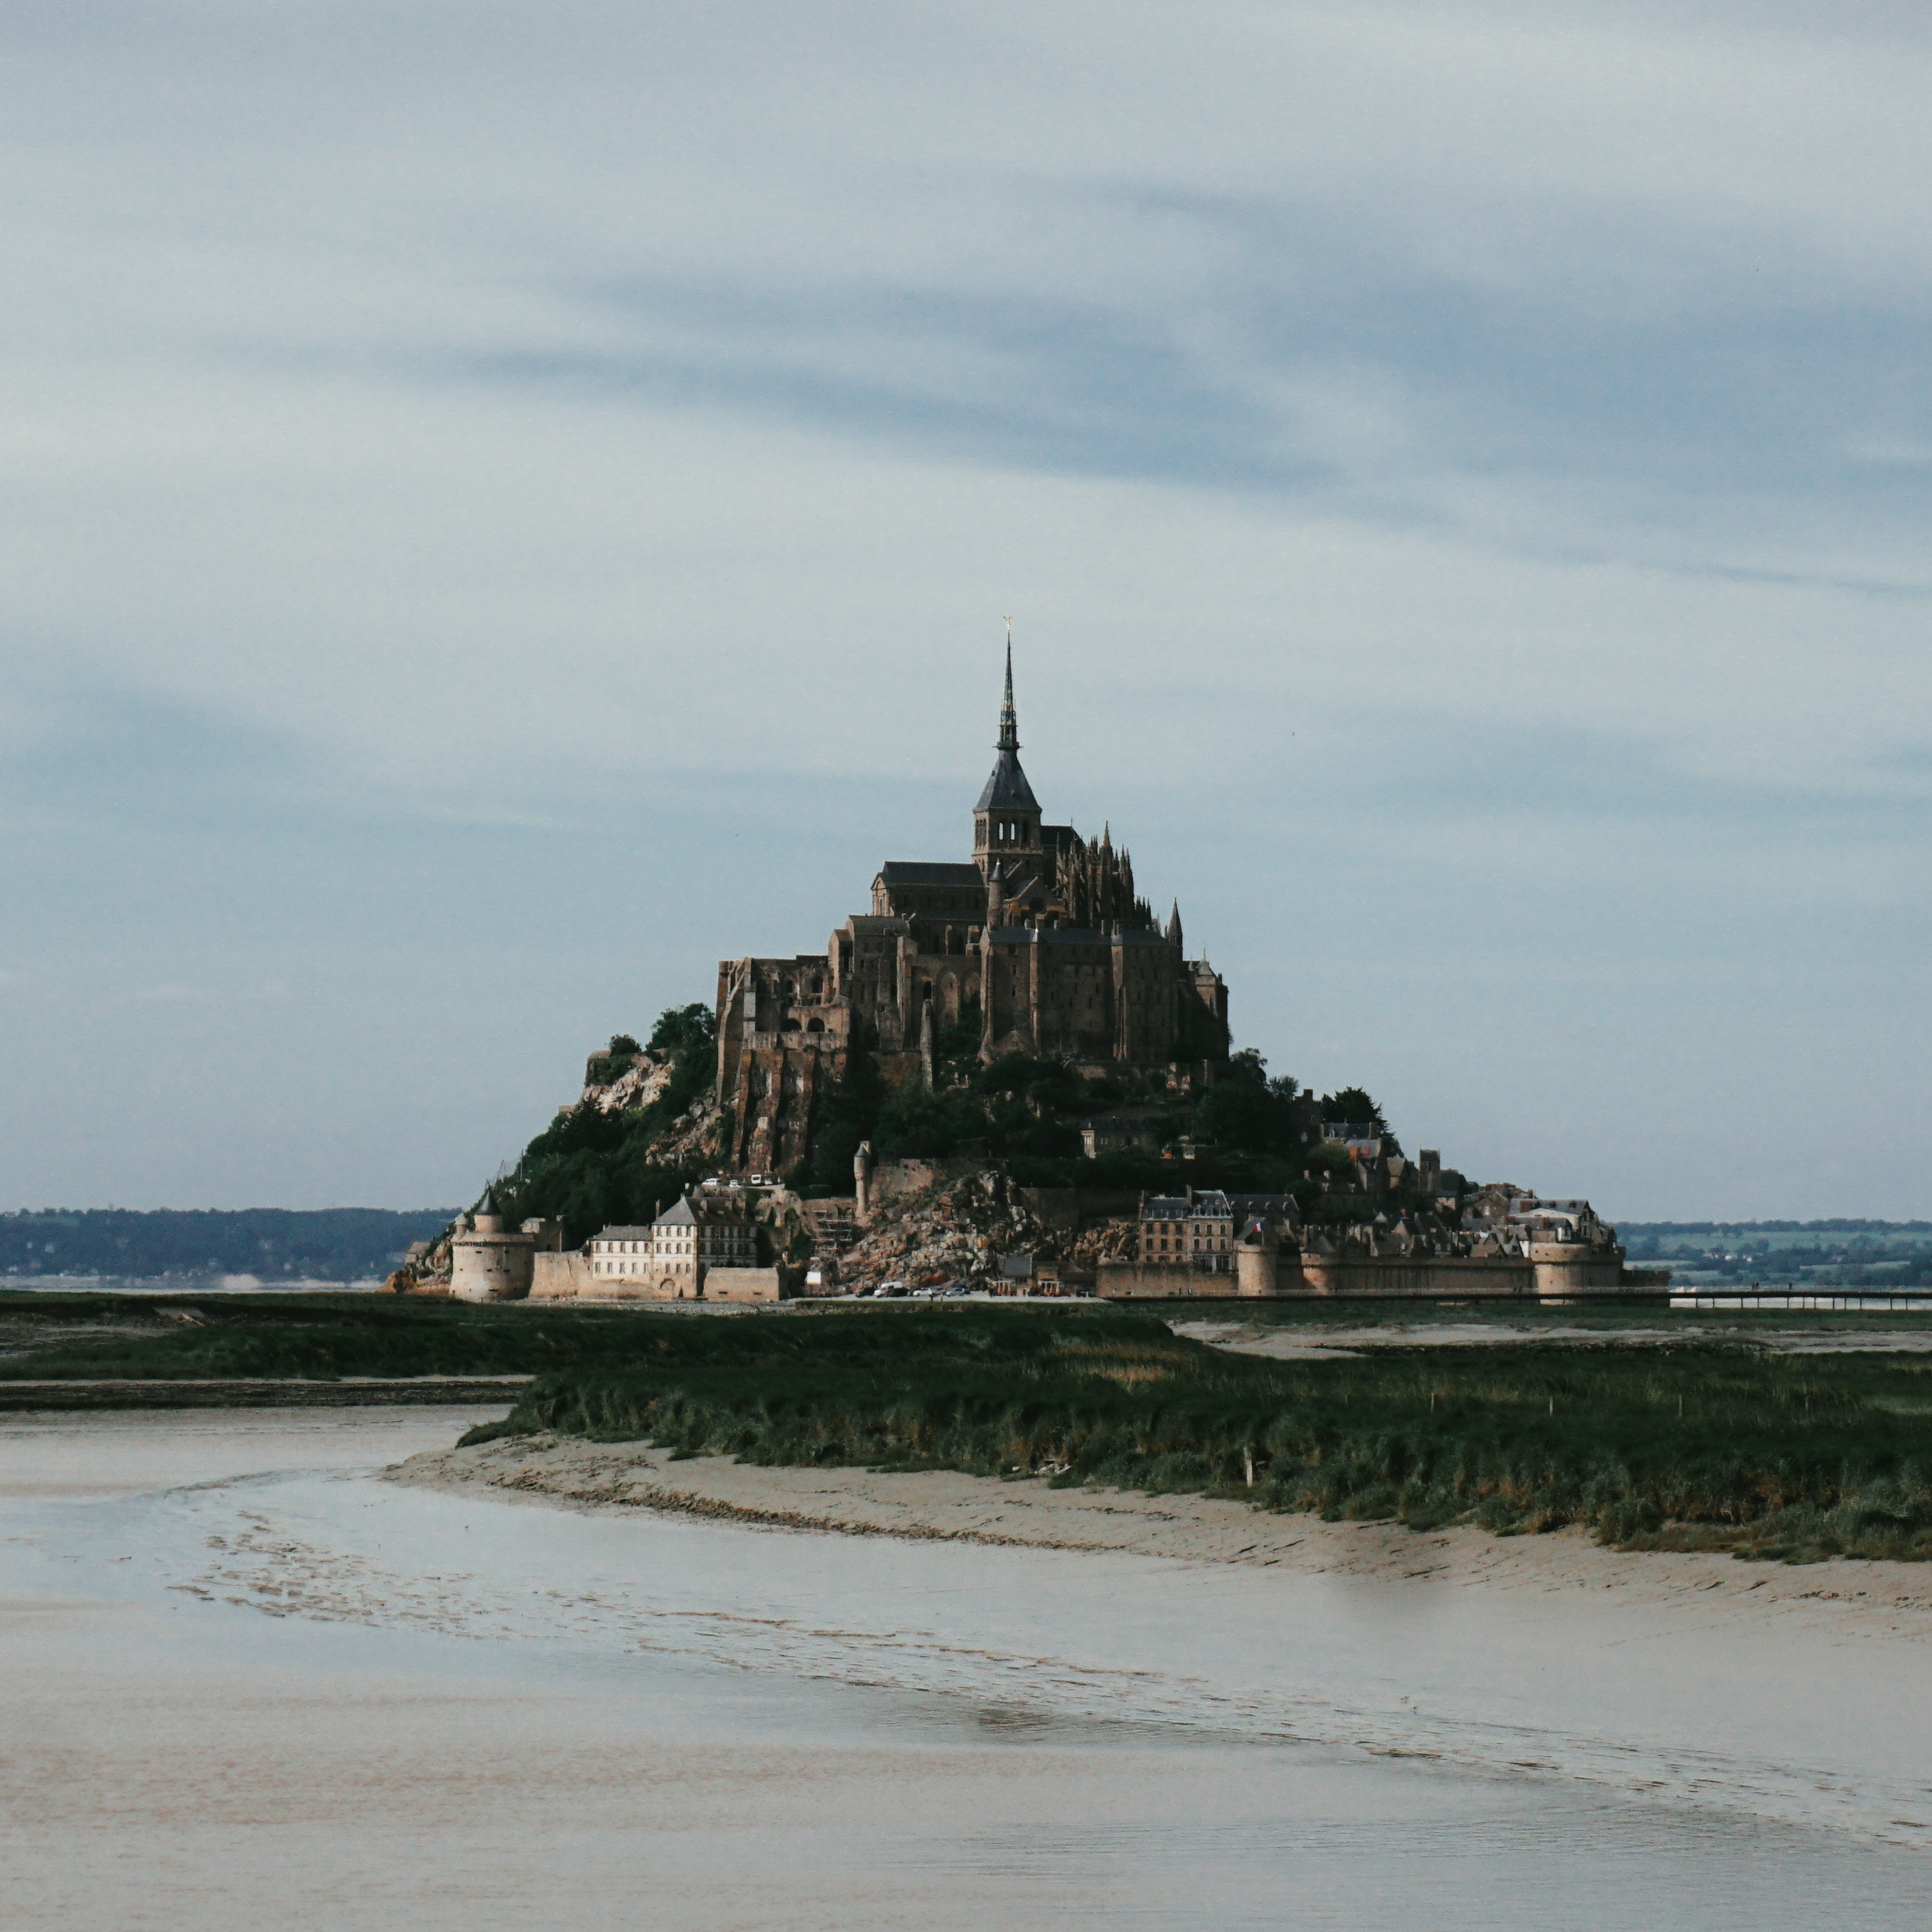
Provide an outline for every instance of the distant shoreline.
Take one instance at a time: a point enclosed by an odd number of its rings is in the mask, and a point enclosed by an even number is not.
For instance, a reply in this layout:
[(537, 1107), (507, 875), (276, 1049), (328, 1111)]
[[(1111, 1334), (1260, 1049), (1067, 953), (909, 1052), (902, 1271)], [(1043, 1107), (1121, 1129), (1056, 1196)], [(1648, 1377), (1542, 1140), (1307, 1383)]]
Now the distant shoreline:
[(450, 1224), (454, 1210), (431, 1208), (400, 1210), (352, 1208), (317, 1209), (39, 1209), (0, 1214), (0, 1282), (212, 1283), (252, 1278), (265, 1288), (355, 1284), (386, 1278), (416, 1244), (432, 1241)]
[(302, 1277), (263, 1278), (244, 1274), (212, 1274), (122, 1276), (73, 1274), (0, 1276), (0, 1292), (111, 1294), (178, 1294), (311, 1293), (372, 1293), (382, 1288), (386, 1277), (370, 1276), (346, 1280)]
[(82, 1412), (382, 1406), (475, 1406), (480, 1403), (512, 1403), (530, 1382), (528, 1375), (497, 1376), (338, 1378), (130, 1378), (0, 1380), (0, 1414)]

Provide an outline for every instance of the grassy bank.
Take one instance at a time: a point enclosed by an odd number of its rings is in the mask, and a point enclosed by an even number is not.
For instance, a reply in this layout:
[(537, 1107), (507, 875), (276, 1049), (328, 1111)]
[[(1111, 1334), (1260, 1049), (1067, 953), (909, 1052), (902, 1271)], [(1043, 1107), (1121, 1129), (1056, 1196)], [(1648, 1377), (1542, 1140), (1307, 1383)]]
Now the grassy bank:
[(0, 1381), (198, 1380), (484, 1376), (544, 1373), (593, 1365), (616, 1366), (651, 1354), (656, 1334), (628, 1310), (537, 1310), (354, 1294), (166, 1296), (0, 1294)]
[(1764, 1354), (1742, 1344), (1540, 1343), (1389, 1349), (1360, 1357), (1286, 1361), (1228, 1354), (1176, 1336), (1155, 1316), (1104, 1307), (860, 1307), (718, 1316), (656, 1311), (500, 1308), (348, 1295), (167, 1297), (0, 1295), (0, 1382), (535, 1376), (506, 1427), (646, 1439), (683, 1454), (729, 1454), (754, 1462), (933, 1467), (1248, 1496), (1270, 1508), (1429, 1528), (1467, 1520), (1505, 1534), (1580, 1522), (1622, 1547), (1718, 1547), (1798, 1561), (1835, 1553), (1920, 1560), (1932, 1556), (1932, 1355)]
[(1920, 1560), (1932, 1556), (1932, 1361), (1921, 1355), (1768, 1356), (1737, 1346), (1519, 1346), (1386, 1351), (1367, 1358), (1283, 1362), (1228, 1354), (1175, 1336), (1154, 1317), (1105, 1310), (974, 1309), (850, 1312), (792, 1322), (696, 1322), (629, 1316), (652, 1336), (644, 1356), (543, 1376), (494, 1432), (553, 1430), (767, 1463), (934, 1467), (1250, 1497), (1269, 1508), (1430, 1528), (1468, 1520), (1502, 1534), (1582, 1524), (1618, 1547), (1732, 1549), (1742, 1555), (1804, 1560), (1835, 1554)]

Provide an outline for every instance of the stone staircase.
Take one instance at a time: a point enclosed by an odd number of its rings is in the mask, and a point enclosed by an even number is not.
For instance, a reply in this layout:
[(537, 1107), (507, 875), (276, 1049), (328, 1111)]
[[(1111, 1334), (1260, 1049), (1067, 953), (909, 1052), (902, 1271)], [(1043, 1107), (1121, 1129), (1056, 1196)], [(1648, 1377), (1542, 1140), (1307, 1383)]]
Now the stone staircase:
[(848, 1197), (808, 1201), (800, 1204), (806, 1221), (812, 1231), (815, 1252), (841, 1256), (857, 1244), (861, 1233), (856, 1217), (856, 1198)]

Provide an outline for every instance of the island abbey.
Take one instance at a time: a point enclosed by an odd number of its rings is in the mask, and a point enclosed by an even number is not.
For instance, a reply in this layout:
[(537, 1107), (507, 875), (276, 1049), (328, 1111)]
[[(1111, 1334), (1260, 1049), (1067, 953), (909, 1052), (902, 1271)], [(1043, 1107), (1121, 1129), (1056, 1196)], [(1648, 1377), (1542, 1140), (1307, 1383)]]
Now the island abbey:
[(886, 861), (873, 880), (870, 911), (847, 918), (820, 954), (721, 962), (717, 994), (718, 1095), (732, 1123), (728, 1160), (739, 1169), (784, 1173), (806, 1156), (814, 1099), (823, 1083), (843, 1078), (849, 1054), (871, 1053), (890, 1083), (933, 1078), (936, 1040), (976, 1025), (982, 1060), (1012, 1052), (1067, 1059), (1098, 1074), (1117, 1064), (1161, 1072), (1181, 1091), (1209, 1082), (1228, 1058), (1228, 991), (1208, 961), (1186, 957), (1178, 903), (1163, 926), (1137, 892), (1130, 855), (1106, 832), (1091, 842), (1070, 825), (1048, 825), (1021, 763), (1010, 642), (994, 766), (972, 812), (972, 858), (966, 862)]
[[(490, 1192), (450, 1235), (446, 1276), (425, 1256), (427, 1289), (472, 1300), (773, 1301), (794, 1292), (1074, 1292), (1116, 1300), (1292, 1294), (1562, 1296), (1661, 1288), (1666, 1279), (1627, 1270), (1615, 1234), (1582, 1199), (1546, 1200), (1508, 1182), (1475, 1186), (1429, 1148), (1411, 1161), (1359, 1089), (1320, 1097), (1265, 1078), (1258, 1056), (1230, 1059), (1228, 988), (1205, 958), (1188, 956), (1178, 905), (1162, 922), (1141, 896), (1125, 849), (1048, 823), (1021, 762), (1010, 644), (994, 765), (971, 811), (971, 856), (954, 862), (888, 860), (872, 879), (869, 910), (846, 919), (819, 953), (722, 962), (716, 991), (715, 1094), (694, 1096), (704, 1069), (702, 1008), (666, 1013), (692, 1034), (648, 1048), (623, 1034), (589, 1058), (582, 1097), (559, 1120), (621, 1115), (648, 1132), (646, 1174), (706, 1163), (708, 1176), (610, 1222), (567, 1252), (566, 1226), (604, 1208), (608, 1174), (556, 1162), (554, 1147), (509, 1179), (510, 1213)], [(1060, 1184), (1025, 1185), (976, 1130), (1006, 1132), (994, 1108), (1010, 1074), (1054, 1144), (1030, 1161), (1060, 1171)], [(939, 1120), (944, 1151), (876, 1159), (861, 1121), (889, 1124), (902, 1148), (920, 1115)], [(1154, 1190), (1138, 1196), (1082, 1192), (1076, 1143), (1092, 1171), (1108, 1155)], [(829, 1192), (830, 1140), (810, 1169), (814, 1121), (850, 1137), (854, 1194)], [(1115, 1109), (1071, 1122), (1090, 1092)], [(1274, 1192), (1226, 1192), (1243, 1170)], [(572, 1146), (608, 1146), (596, 1119)], [(1203, 1125), (1228, 1144), (1199, 1148), (1192, 1136)]]

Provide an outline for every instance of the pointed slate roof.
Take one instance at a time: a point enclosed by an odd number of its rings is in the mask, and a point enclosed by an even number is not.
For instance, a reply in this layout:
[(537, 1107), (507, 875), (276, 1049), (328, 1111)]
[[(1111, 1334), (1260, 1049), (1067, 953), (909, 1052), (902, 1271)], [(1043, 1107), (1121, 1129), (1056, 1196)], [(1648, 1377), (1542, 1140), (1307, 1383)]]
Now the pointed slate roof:
[(1015, 752), (1004, 749), (975, 806), (976, 812), (1004, 809), (1040, 810), (1037, 801)]
[(1008, 642), (1004, 692), (998, 745), (998, 758), (975, 807), (976, 812), (1002, 809), (1040, 810), (1040, 806), (1018, 761), (1016, 714), (1013, 696), (1011, 646)]
[(939, 885), (982, 889), (984, 883), (979, 867), (970, 862), (963, 863), (888, 861), (881, 866), (879, 877), (886, 885)]

